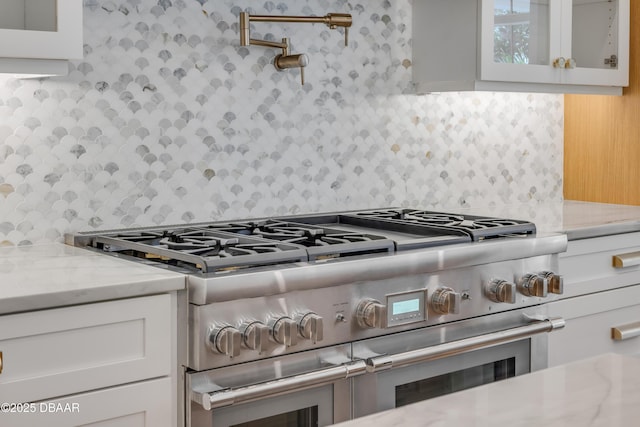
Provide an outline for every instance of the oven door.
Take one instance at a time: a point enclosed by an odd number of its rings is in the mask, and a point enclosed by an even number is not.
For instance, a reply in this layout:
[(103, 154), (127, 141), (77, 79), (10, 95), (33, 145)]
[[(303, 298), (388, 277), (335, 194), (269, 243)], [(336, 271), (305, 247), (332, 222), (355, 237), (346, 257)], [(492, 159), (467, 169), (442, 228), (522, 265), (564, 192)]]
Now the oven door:
[(324, 426), (350, 419), (351, 410), (350, 392), (351, 388), (350, 376), (362, 374), (367, 370), (363, 361), (352, 362), (350, 345), (344, 345), (278, 357), (200, 372), (187, 373), (187, 388), (190, 392), (190, 400), (187, 404), (187, 426), (195, 427), (206, 426), (236, 426), (285, 427)]
[(516, 376), (546, 367), (547, 363), (547, 332), (563, 327), (563, 319), (537, 320), (531, 318), (532, 312), (516, 311), (492, 315), (354, 343), (354, 357), (366, 360), (368, 374), (354, 378), (354, 416), (358, 417)]

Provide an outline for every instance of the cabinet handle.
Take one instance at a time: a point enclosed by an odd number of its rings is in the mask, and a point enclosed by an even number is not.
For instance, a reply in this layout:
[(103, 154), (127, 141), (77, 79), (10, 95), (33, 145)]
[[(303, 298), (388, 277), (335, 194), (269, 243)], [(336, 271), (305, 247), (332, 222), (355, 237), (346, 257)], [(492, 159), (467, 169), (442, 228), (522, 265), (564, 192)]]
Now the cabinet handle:
[(612, 334), (612, 339), (616, 341), (621, 341), (629, 339), (640, 336), (640, 321), (612, 328), (611, 330)]
[(623, 268), (640, 265), (640, 252), (634, 252), (630, 253), (622, 254), (618, 255), (614, 255), (612, 261), (613, 267), (618, 268)]
[(2, 373), (3, 365), (3, 354), (1, 350), (0, 352), (0, 374)]

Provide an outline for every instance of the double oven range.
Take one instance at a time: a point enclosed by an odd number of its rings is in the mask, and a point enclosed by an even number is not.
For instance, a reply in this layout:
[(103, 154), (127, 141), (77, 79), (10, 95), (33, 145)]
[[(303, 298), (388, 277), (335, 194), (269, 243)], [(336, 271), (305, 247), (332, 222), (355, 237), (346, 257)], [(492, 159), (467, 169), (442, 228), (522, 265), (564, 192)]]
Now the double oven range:
[(323, 426), (544, 368), (547, 363), (546, 333), (564, 326), (562, 318), (547, 318), (545, 303), (562, 294), (562, 278), (557, 274), (558, 254), (567, 248), (565, 235), (538, 235), (534, 224), (523, 221), (405, 209), (383, 209), (83, 233), (71, 235), (73, 244), (188, 274), (188, 304), (184, 304), (180, 334), (188, 337), (187, 349), (182, 349), (179, 418), (188, 426)]

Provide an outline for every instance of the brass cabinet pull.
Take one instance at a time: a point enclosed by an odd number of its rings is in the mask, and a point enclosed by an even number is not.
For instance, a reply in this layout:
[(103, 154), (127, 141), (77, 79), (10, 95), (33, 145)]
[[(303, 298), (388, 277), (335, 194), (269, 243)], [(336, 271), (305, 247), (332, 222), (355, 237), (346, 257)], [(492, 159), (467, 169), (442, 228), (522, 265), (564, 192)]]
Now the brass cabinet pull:
[(613, 256), (612, 261), (613, 267), (618, 268), (623, 268), (640, 265), (640, 252), (634, 252), (630, 253), (616, 255)]
[(0, 374), (2, 373), (3, 365), (3, 355), (1, 350), (0, 352)]
[(612, 335), (612, 339), (616, 341), (621, 341), (629, 339), (640, 336), (640, 321), (623, 325), (611, 328)]

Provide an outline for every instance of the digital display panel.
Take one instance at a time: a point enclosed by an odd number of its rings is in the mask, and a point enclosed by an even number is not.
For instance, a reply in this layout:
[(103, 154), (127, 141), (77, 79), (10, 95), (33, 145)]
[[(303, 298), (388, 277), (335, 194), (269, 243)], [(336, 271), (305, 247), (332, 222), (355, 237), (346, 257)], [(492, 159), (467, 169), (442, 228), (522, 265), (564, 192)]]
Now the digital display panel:
[(413, 312), (417, 312), (420, 308), (420, 299), (410, 299), (412, 300), (397, 301), (392, 304), (392, 315), (395, 316), (402, 314)]
[(403, 325), (411, 323), (422, 322), (427, 319), (426, 305), (427, 297), (426, 289), (421, 290), (405, 292), (394, 294), (390, 294), (386, 296), (388, 312), (387, 323), (387, 327)]

